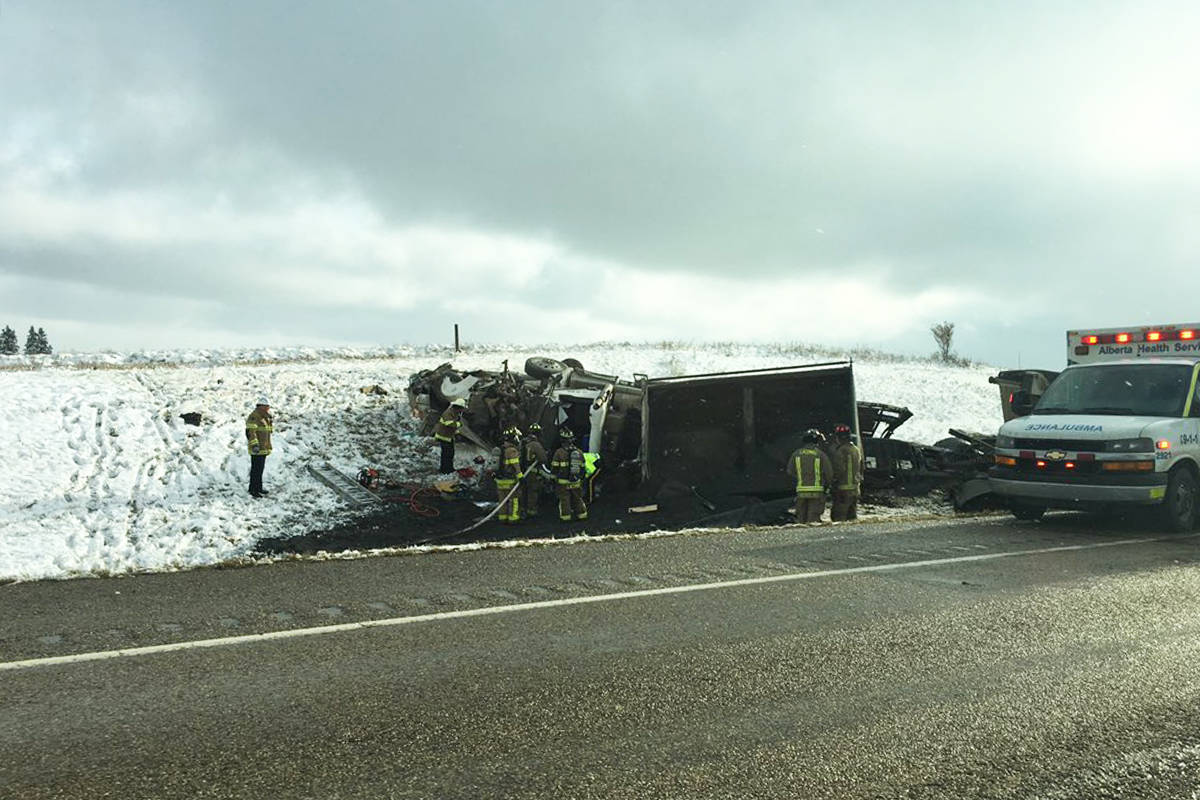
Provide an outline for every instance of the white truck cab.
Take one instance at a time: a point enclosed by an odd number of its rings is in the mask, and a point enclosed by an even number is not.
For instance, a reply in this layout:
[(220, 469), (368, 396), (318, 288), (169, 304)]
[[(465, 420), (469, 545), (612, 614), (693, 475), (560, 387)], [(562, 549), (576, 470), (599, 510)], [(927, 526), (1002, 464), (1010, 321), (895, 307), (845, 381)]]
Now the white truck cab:
[(1068, 367), (1054, 379), (1034, 405), (1015, 396), (1012, 405), (1022, 415), (1005, 423), (997, 433), (995, 464), (988, 475), (993, 493), (1006, 497), (1013, 512), (1020, 519), (1038, 519), (1047, 508), (1097, 509), (1146, 505), (1157, 511), (1163, 523), (1173, 531), (1190, 531), (1196, 523), (1200, 473), (1200, 323), (1067, 332)]

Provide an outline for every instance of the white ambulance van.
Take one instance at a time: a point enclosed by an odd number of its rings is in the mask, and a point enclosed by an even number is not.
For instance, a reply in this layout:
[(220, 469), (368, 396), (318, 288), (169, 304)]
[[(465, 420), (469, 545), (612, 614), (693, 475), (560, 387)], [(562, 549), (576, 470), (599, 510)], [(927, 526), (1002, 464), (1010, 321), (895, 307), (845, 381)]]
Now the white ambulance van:
[(1197, 503), (1200, 487), (1200, 323), (1067, 331), (1068, 367), (1052, 381), (1034, 404), (1018, 391), (1011, 403), (1020, 416), (1003, 424), (997, 436), (994, 466), (988, 476), (993, 493), (1006, 497), (1015, 517), (1036, 520), (1049, 508), (1107, 509), (1142, 506), (1154, 511), (1168, 529), (1179, 532), (1192, 530), (1197, 520)]

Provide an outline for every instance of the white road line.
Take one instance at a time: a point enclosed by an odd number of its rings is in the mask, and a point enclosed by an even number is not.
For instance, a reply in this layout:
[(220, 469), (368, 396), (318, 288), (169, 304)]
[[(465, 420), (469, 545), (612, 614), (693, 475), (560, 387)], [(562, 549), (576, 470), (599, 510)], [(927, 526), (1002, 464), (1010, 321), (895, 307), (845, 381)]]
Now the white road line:
[(115, 650), (91, 652), (0, 663), (0, 671), (12, 671), (47, 666), (106, 660), (162, 653), (295, 638), (367, 629), (494, 615), (534, 610), (765, 584), (786, 582), (852, 574), (873, 573), (1013, 557), (1082, 550), (1164, 541), (1163, 537), (1120, 539), (1115, 541), (953, 557), (785, 574), (652, 589), (646, 589), (580, 597), (557, 599), (340, 624)]

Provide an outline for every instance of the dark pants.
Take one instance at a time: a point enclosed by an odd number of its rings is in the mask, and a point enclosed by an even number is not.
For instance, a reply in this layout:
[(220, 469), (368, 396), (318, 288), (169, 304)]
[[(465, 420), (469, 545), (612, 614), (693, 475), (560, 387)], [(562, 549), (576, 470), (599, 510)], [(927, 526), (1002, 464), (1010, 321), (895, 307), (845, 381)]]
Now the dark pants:
[(831, 516), (832, 521), (842, 521), (853, 520), (857, 518), (857, 510), (858, 492), (854, 490), (835, 490), (833, 497)]
[(251, 455), (251, 463), (249, 483), (249, 493), (256, 496), (263, 492), (262, 480), (266, 459), (266, 455)]
[(556, 491), (558, 499), (560, 520), (564, 521), (579, 520), (586, 520), (588, 516), (588, 510), (584, 500), (581, 481), (564, 481), (560, 479), (557, 484)]
[(531, 517), (538, 515), (543, 481), (538, 472), (534, 471), (525, 476), (522, 489), (523, 501), (523, 515)]
[(453, 441), (449, 442), (438, 440), (441, 450), (440, 473), (447, 474), (454, 471), (454, 456), (455, 450)]
[(808, 493), (796, 495), (795, 516), (797, 522), (804, 523), (820, 522), (825, 509), (826, 502), (824, 494), (815, 494)]

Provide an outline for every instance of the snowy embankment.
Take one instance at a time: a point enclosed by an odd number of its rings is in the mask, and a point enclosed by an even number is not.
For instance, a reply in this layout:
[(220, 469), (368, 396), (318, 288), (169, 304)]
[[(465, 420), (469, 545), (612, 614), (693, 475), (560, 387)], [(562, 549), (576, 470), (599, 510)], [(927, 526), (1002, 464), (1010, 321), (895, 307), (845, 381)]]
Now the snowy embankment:
[[(449, 361), (463, 369), (499, 369), (503, 359), (519, 370), (528, 356), (576, 357), (590, 370), (623, 376), (642, 373), (655, 377), (761, 368), (839, 360), (845, 355), (800, 346), (663, 344), (619, 344), (523, 349), (488, 346), (455, 354), (447, 348), (398, 348), (367, 351), (295, 349), (141, 354), (72, 354), (36, 359), (0, 356), (0, 454), (0, 581), (188, 568), (247, 558), (259, 539), (303, 533), (327, 525), (346, 512), (334, 494), (307, 474), (306, 465), (327, 461), (350, 475), (368, 464), (401, 481), (428, 482), (438, 461), (429, 441), (417, 436), (403, 393), (410, 374)], [(909, 407), (915, 413), (897, 437), (928, 444), (945, 437), (949, 427), (993, 432), (1000, 422), (997, 389), (987, 382), (991, 367), (952, 367), (867, 353), (854, 356), (858, 399)], [(257, 502), (247, 495), (244, 420), (260, 393), (269, 396), (275, 417), (274, 453), (268, 460), (265, 482), (271, 497)], [(187, 425), (180, 415), (191, 412), (203, 415), (201, 426)], [(387, 396), (360, 392), (373, 384), (387, 389)]]

